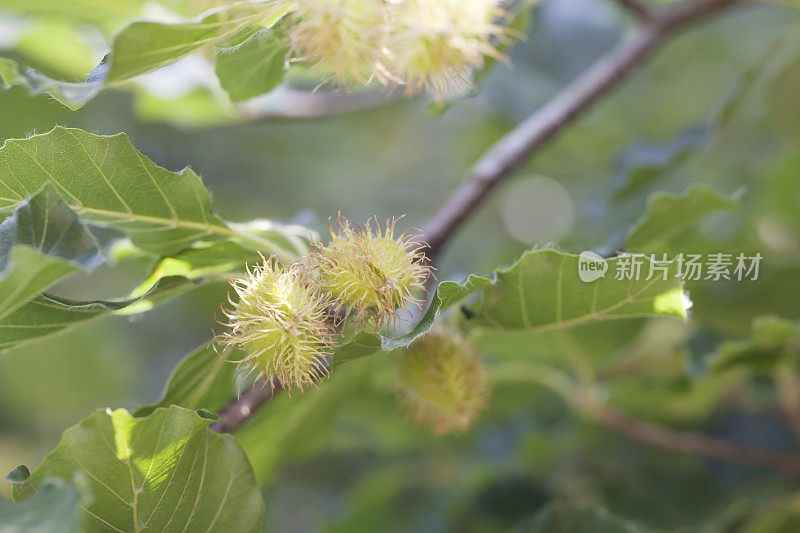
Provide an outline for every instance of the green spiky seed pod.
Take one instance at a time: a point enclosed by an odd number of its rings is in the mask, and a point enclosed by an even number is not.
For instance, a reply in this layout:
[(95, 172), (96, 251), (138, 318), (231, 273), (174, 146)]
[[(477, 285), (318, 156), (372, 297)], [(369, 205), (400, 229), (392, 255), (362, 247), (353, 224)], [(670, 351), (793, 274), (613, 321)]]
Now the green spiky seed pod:
[(385, 0), (298, 0), (291, 14), (292, 22), (289, 33), (293, 59), (312, 63), (312, 68), (342, 86), (367, 83), (377, 76), (380, 80), (382, 48), (387, 30), (386, 18), (389, 14)]
[(415, 95), (426, 89), (438, 100), (456, 94), (463, 93), (471, 84), (471, 72), (481, 67), (486, 56), (503, 60), (503, 56), (492, 43), (492, 38), (505, 39), (509, 32), (508, 28), (496, 23), (506, 15), (499, 7), (499, 0), (399, 0), (393, 4), (392, 36), (388, 44), (391, 60), (391, 71), (404, 83), (406, 94)]
[(311, 69), (344, 87), (377, 81), (386, 87), (404, 86), (407, 96), (416, 95), (427, 89), (437, 100), (462, 92), (469, 86), (472, 71), (482, 67), (486, 56), (501, 60), (504, 56), (496, 49), (494, 40), (503, 40), (512, 32), (500, 23), (507, 14), (499, 6), (500, 0), (298, 0), (289, 16), (289, 61), (303, 61), (311, 64)]
[(421, 303), (412, 293), (423, 288), (432, 268), (426, 265), (423, 250), (425, 245), (408, 231), (396, 236), (396, 219), (389, 220), (383, 230), (375, 220), (369, 221), (363, 229), (355, 226), (339, 215), (336, 229), (329, 225), (332, 238), (329, 246), (315, 245), (316, 249), (309, 257), (311, 279), (317, 284), (322, 292), (328, 295), (336, 307), (344, 309), (363, 325), (372, 322), (376, 327), (392, 323), (412, 306), (419, 307)]
[(241, 347), (246, 355), (241, 359), (234, 361), (249, 373), (253, 372), (278, 377), (285, 388), (297, 387), (302, 390), (305, 385), (313, 385), (328, 373), (323, 359), (332, 352), (333, 332), (329, 324), (325, 298), (315, 289), (305, 285), (299, 264), (285, 268), (273, 256), (251, 269), (249, 267), (245, 276), (233, 280), (231, 284), (238, 298), (237, 302), (229, 300), (233, 308), (224, 311), (228, 321), (228, 330), (217, 339), (224, 346), (235, 345)]
[(414, 422), (431, 428), (435, 434), (441, 435), (455, 431), (465, 431), (476, 419), (479, 413), (487, 404), (489, 393), (484, 370), (480, 359), (469, 344), (448, 334), (436, 333), (424, 336), (414, 342), (401, 358), (398, 369), (398, 387), (399, 395), (408, 415)]

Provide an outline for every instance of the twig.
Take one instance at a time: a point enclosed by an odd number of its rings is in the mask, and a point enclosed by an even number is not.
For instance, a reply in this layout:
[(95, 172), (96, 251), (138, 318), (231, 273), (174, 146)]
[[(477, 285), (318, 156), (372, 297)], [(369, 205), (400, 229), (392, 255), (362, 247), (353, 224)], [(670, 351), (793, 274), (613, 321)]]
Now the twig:
[(277, 377), (271, 378), (263, 377), (258, 379), (252, 388), (227, 404), (219, 413), (219, 420), (210, 426), (211, 430), (221, 433), (230, 433), (236, 430), (248, 420), (256, 410), (272, 399), (275, 393), (283, 389)]
[(653, 13), (649, 7), (638, 0), (614, 0), (618, 5), (626, 11), (629, 12), (637, 19), (644, 22), (650, 22), (653, 18)]
[(800, 455), (791, 453), (735, 444), (724, 440), (713, 438), (696, 432), (676, 431), (661, 427), (639, 420), (605, 405), (592, 402), (585, 403), (577, 402), (580, 411), (593, 421), (612, 429), (632, 439), (650, 446), (672, 451), (697, 455), (740, 465), (760, 467), (774, 470), (795, 476), (800, 476)]
[[(468, 177), (445, 202), (424, 227), (423, 234), (429, 247), (425, 255), (433, 262), (447, 241), (452, 237), (463, 222), (484, 201), (491, 190), (515, 169), (601, 97), (617, 85), (658, 46), (664, 43), (670, 34), (713, 13), (721, 11), (740, 0), (684, 0), (654, 13), (631, 38), (624, 40), (554, 98), (502, 138), (476, 163)], [(260, 407), (271, 399), (275, 389), (271, 382), (267, 387), (254, 389), (241, 397), (233, 400), (220, 411), (220, 421), (211, 426), (217, 432), (230, 432), (238, 428)]]
[(800, 379), (794, 366), (790, 364), (783, 364), (777, 370), (776, 379), (780, 396), (780, 401), (781, 407), (789, 426), (798, 442), (800, 442)]
[(429, 256), (432, 260), (441, 252), (441, 248), (501, 181), (525, 162), (534, 153), (599, 99), (615, 87), (658, 46), (662, 45), (673, 32), (735, 3), (739, 0), (685, 0), (657, 12), (632, 36), (620, 43), (578, 78), (496, 143), (473, 167), (468, 176), (432, 217), (424, 228), (423, 233), (429, 246)]

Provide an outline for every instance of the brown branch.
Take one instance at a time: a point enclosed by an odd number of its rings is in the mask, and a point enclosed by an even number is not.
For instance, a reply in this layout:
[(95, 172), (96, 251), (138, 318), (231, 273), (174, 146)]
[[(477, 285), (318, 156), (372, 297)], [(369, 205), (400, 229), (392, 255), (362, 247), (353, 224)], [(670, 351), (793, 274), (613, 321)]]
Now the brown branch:
[(257, 380), (253, 387), (230, 402), (219, 412), (219, 420), (210, 426), (211, 430), (221, 433), (230, 433), (236, 430), (248, 420), (259, 408), (272, 399), (275, 393), (283, 388), (277, 377), (272, 378), (262, 377)]
[(778, 386), (781, 408), (789, 426), (794, 434), (796, 440), (800, 443), (800, 379), (793, 365), (785, 364), (777, 369), (776, 381)]
[(792, 453), (736, 444), (693, 432), (671, 430), (642, 421), (607, 406), (589, 401), (590, 402), (577, 402), (578, 409), (591, 420), (616, 431), (633, 440), (655, 447), (671, 451), (696, 455), (741, 465), (765, 468), (800, 477), (800, 455)]
[(430, 248), (429, 256), (432, 260), (440, 253), (442, 247), (502, 180), (528, 160), (530, 156), (612, 89), (616, 87), (657, 47), (663, 44), (670, 34), (715, 12), (721, 11), (739, 0), (685, 0), (656, 13), (629, 38), (624, 40), (551, 100), (531, 115), (492, 146), (472, 168), (469, 174), (427, 223), (422, 232)]
[[(587, 71), (495, 144), (475, 165), (467, 178), (424, 226), (423, 235), (430, 248), (425, 252), (429, 260), (434, 261), (444, 245), (498, 184), (566, 126), (571, 123), (601, 97), (615, 87), (658, 46), (662, 45), (670, 34), (713, 13), (721, 11), (740, 0), (684, 0), (654, 13), (633, 36), (620, 43)], [(220, 412), (220, 420), (211, 427), (217, 432), (231, 432), (238, 428), (259, 408), (269, 401), (280, 384), (270, 382), (265, 388), (258, 387), (227, 404)]]
[(637, 0), (614, 0), (621, 8), (632, 15), (636, 19), (647, 23), (651, 21), (654, 17), (653, 13), (649, 6)]

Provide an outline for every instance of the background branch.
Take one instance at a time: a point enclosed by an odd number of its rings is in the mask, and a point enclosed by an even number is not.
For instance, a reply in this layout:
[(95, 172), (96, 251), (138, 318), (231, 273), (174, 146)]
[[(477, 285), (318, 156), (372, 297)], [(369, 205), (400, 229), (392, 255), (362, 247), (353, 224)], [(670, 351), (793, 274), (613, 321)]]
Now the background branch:
[(589, 401), (577, 403), (579, 410), (591, 420), (643, 444), (670, 451), (692, 454), (736, 464), (770, 469), (800, 477), (800, 455), (792, 453), (741, 445), (693, 432), (671, 430), (642, 421), (605, 405)]
[(653, 19), (653, 13), (649, 7), (638, 0), (615, 0), (616, 3), (623, 9), (631, 14), (637, 19), (647, 22)]
[[(473, 167), (467, 178), (442, 205), (423, 228), (423, 236), (429, 247), (425, 254), (432, 263), (445, 244), (499, 183), (569, 124), (573, 122), (595, 102), (626, 78), (654, 49), (663, 44), (672, 33), (734, 4), (740, 0), (684, 0), (653, 13), (632, 36), (624, 40), (598, 61), (588, 70), (496, 143)], [(259, 408), (268, 402), (280, 387), (279, 381), (267, 379), (263, 387), (258, 386), (228, 403), (220, 412), (220, 420), (211, 427), (221, 433), (235, 431)]]
[(630, 37), (624, 40), (552, 99), (494, 144), (486, 154), (477, 161), (468, 175), (422, 229), (429, 248), (429, 259), (434, 260), (441, 251), (442, 247), (502, 180), (519, 167), (533, 154), (604, 95), (617, 86), (657, 47), (663, 44), (673, 32), (735, 3), (739, 0), (687, 0), (658, 11)]

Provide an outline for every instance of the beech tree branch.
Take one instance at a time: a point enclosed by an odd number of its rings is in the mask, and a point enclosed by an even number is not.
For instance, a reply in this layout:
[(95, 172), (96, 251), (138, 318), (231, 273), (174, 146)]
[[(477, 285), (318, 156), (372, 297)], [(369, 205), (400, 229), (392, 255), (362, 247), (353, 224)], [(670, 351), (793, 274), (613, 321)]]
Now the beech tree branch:
[[(467, 177), (437, 211), (423, 228), (423, 236), (429, 247), (426, 251), (427, 257), (432, 263), (463, 223), (485, 200), (493, 189), (506, 177), (519, 167), (533, 154), (577, 118), (601, 97), (617, 86), (655, 49), (666, 42), (668, 38), (677, 31), (710, 15), (721, 11), (741, 0), (684, 0), (651, 13), (653, 15), (641, 20), (640, 28), (629, 38), (625, 39), (578, 78), (496, 143), (476, 163)], [(263, 387), (257, 387), (228, 403), (220, 412), (220, 420), (211, 427), (217, 432), (234, 432), (259, 408), (268, 402), (280, 387), (279, 381), (273, 379)]]
[(423, 228), (423, 235), (429, 246), (429, 259), (434, 260), (461, 225), (480, 206), (499, 183), (520, 166), (533, 154), (613, 88), (617, 87), (656, 48), (665, 43), (668, 37), (678, 30), (726, 8), (740, 0), (684, 0), (652, 14), (631, 37), (624, 40), (553, 98), (498, 141), (473, 166), (467, 177), (455, 190)]
[(623, 9), (631, 14), (637, 19), (648, 22), (653, 18), (653, 13), (649, 7), (638, 0), (615, 0), (616, 3)]
[(795, 476), (800, 476), (800, 455), (792, 453), (749, 446), (740, 445), (694, 432), (672, 430), (642, 421), (605, 405), (593, 403), (578, 403), (578, 407), (590, 420), (614, 430), (631, 439), (653, 447), (676, 452), (691, 454), (739, 465), (759, 467), (774, 470)]
[(221, 433), (230, 433), (236, 430), (250, 418), (254, 412), (273, 398), (274, 394), (282, 389), (282, 385), (277, 377), (270, 378), (265, 376), (257, 379), (252, 388), (228, 403), (219, 413), (219, 420), (210, 426), (211, 430)]

